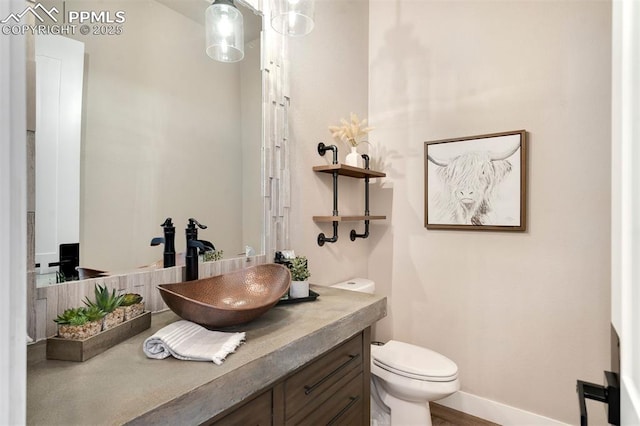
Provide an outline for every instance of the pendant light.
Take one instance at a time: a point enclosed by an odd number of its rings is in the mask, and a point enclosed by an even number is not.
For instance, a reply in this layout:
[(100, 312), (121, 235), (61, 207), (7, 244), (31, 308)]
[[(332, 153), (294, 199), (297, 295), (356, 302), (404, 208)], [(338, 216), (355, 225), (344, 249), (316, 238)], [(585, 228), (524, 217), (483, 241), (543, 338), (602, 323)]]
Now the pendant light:
[(272, 0), (272, 12), (271, 24), (274, 30), (282, 34), (290, 36), (303, 36), (311, 32), (314, 26), (314, 0)]
[(208, 56), (215, 60), (223, 62), (236, 62), (242, 60), (244, 56), (244, 48), (243, 17), (241, 13), (235, 6), (232, 0), (215, 0), (206, 10), (205, 14), (206, 40), (206, 52)]

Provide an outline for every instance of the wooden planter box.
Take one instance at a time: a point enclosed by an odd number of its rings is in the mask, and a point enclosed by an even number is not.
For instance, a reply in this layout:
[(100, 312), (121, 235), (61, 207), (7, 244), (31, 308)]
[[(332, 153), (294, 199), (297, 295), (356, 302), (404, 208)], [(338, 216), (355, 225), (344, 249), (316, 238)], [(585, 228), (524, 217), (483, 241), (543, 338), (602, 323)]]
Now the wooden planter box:
[(141, 315), (110, 328), (86, 339), (82, 340), (73, 340), (56, 337), (47, 338), (46, 358), (50, 359), (83, 362), (99, 354), (117, 344), (149, 328), (151, 324), (151, 312), (146, 312)]

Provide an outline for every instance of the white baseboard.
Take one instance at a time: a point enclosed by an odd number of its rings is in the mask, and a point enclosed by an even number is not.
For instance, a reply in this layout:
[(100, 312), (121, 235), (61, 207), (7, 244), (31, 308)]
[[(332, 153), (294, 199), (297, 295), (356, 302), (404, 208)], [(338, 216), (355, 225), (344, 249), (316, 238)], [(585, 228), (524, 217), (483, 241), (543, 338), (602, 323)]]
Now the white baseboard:
[(434, 401), (438, 404), (505, 426), (567, 426), (567, 424), (550, 418), (526, 411), (465, 392), (460, 391), (442, 400)]

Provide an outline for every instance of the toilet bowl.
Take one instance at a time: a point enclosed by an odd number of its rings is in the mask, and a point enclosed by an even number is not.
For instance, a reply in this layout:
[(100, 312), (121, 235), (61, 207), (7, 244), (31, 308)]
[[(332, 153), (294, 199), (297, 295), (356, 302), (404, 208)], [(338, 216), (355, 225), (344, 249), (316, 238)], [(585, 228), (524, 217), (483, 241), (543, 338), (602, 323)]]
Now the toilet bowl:
[[(384, 345), (371, 345), (371, 389), (372, 425), (410, 426), (417, 425), (431, 425), (429, 402), (444, 398), (459, 390), (458, 369), (455, 363), (441, 354), (425, 348), (400, 341), (391, 340)], [(376, 285), (370, 280), (357, 278), (331, 286), (333, 287), (368, 293), (373, 293)]]
[(380, 400), (390, 408), (391, 425), (431, 425), (429, 402), (441, 399), (454, 393), (460, 389), (456, 364), (442, 355), (428, 349), (402, 342), (392, 340), (381, 346), (371, 345), (371, 367), (372, 379), (377, 385), (372, 388), (378, 391)]

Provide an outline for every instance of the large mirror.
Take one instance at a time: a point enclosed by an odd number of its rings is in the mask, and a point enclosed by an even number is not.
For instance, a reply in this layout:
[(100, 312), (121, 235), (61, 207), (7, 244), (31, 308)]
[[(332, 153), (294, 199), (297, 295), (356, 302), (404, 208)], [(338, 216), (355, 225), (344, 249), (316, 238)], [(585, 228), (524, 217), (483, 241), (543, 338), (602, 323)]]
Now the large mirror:
[[(49, 254), (35, 261), (41, 263), (39, 285), (55, 283), (56, 255), (49, 253), (52, 247), (38, 248), (38, 236), (73, 215), (44, 208), (39, 196), (43, 194), (57, 204), (74, 205), (64, 195), (66, 191), (78, 191), (77, 241), (58, 238), (51, 246), (78, 243), (79, 267), (117, 274), (162, 266), (163, 247), (150, 245), (152, 237), (163, 237), (161, 224), (170, 216), (176, 228), (176, 252), (185, 252), (184, 230), (190, 217), (208, 227), (199, 231), (199, 238), (209, 241), (228, 258), (244, 253), (247, 245), (259, 253), (264, 251), (262, 180), (262, 77), (260, 58), (262, 16), (236, 2), (244, 17), (245, 58), (237, 63), (219, 63), (207, 57), (205, 51), (204, 12), (210, 3), (203, 0), (40, 1), (43, 6), (60, 10), (111, 11), (113, 17), (121, 10), (126, 18), (120, 33), (110, 33), (106, 26), (89, 24), (89, 34), (82, 34), (78, 24), (75, 33), (63, 35), (83, 47), (82, 58), (77, 189), (72, 182), (56, 188), (51, 178), (39, 176), (39, 165), (54, 158), (52, 153), (40, 148), (43, 136), (52, 134), (59, 140), (64, 139), (43, 122), (54, 109), (41, 102), (43, 67), (56, 70), (55, 60), (38, 49), (39, 41), (36, 37), (37, 97), (36, 168), (36, 252)], [(62, 102), (56, 114), (63, 115), (74, 109), (75, 103)], [(58, 163), (57, 177), (76, 167)], [(52, 233), (56, 238), (65, 234), (56, 230)]]

